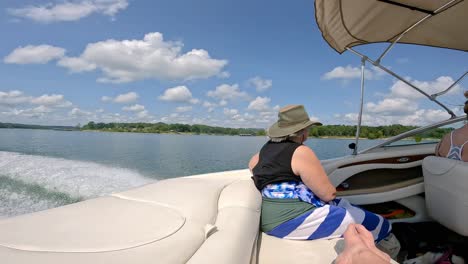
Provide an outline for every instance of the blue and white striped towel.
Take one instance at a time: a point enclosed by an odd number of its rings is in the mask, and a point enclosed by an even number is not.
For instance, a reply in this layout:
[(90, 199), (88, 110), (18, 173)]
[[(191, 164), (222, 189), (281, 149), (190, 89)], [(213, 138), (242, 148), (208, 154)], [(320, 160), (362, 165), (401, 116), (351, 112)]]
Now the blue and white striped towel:
[(327, 203), (322, 201), (304, 184), (300, 182), (281, 182), (267, 185), (262, 191), (262, 197), (278, 199), (290, 199), (295, 198), (305, 202), (313, 204), (316, 208), (313, 211), (307, 212), (276, 227), (267, 233), (280, 238), (300, 240), (327, 239), (341, 237), (350, 223), (356, 223), (361, 224), (373, 234), (376, 243), (388, 236), (391, 230), (391, 226), (389, 222), (381, 216), (367, 211), (351, 204), (345, 199), (336, 199)]

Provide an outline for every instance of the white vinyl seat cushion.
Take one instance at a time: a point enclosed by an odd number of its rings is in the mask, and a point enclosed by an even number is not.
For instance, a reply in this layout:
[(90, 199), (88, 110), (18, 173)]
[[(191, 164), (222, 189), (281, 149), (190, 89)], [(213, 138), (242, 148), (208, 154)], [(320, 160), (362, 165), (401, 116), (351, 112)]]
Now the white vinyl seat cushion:
[(459, 161), (441, 157), (430, 156), (424, 159), (422, 165), (424, 177), (425, 191), (426, 206), (429, 214), (432, 218), (448, 228), (464, 236), (468, 236), (468, 225), (465, 223), (468, 218), (468, 162)]
[(53, 210), (40, 212), (15, 218), (6, 219), (0, 223), (1, 232), (0, 241), (0, 246), (18, 250), (57, 253), (67, 253), (106, 252), (126, 249), (156, 242), (170, 236), (178, 231), (185, 224), (185, 217), (176, 210), (156, 204), (143, 203), (111, 197), (102, 197)]
[(254, 185), (247, 170), (242, 170), (165, 180), (128, 191), (44, 211), (0, 220), (0, 263), (11, 264), (33, 263), (38, 264), (54, 264), (59, 263), (76, 264), (80, 263), (147, 264), (160, 263), (164, 264), (195, 263), (250, 263), (254, 257), (260, 217), (261, 196)]

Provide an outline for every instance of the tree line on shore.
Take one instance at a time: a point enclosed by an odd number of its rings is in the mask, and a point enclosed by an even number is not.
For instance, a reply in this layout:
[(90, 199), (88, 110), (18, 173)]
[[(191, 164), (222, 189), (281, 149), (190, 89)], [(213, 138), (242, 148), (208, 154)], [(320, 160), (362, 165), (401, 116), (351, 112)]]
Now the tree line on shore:
[[(203, 134), (228, 135), (242, 135), (263, 136), (267, 134), (264, 129), (252, 128), (231, 128), (196, 124), (192, 125), (186, 124), (167, 124), (162, 122), (154, 123), (100, 123), (91, 122), (81, 127), (81, 130), (91, 130), (117, 132), (161, 133), (180, 133)], [(387, 126), (379, 126), (375, 127), (369, 126), (362, 126), (360, 136), (361, 138), (375, 139), (391, 137), (416, 128), (416, 126), (389, 125)], [(342, 125), (326, 125), (324, 126), (315, 126), (310, 129), (310, 137), (354, 137), (356, 132), (356, 126)], [(452, 130), (449, 128), (438, 128), (426, 132), (416, 137), (417, 139), (428, 138), (440, 138), (445, 134)]]
[(78, 126), (61, 126), (41, 125), (24, 124), (12, 123), (4, 123), (0, 122), (0, 128), (9, 128), (28, 129), (37, 129), (56, 130), (60, 130), (67, 131), (78, 130), (81, 128)]

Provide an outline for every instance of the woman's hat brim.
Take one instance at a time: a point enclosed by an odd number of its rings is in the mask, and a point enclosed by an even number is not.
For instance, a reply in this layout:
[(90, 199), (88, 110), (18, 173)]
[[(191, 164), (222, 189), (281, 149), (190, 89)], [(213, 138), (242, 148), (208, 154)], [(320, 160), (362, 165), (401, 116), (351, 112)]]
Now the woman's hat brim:
[(299, 131), (308, 127), (316, 125), (316, 126), (320, 126), (323, 124), (322, 123), (310, 120), (300, 123), (291, 126), (280, 128), (278, 122), (275, 123), (268, 129), (267, 134), (270, 137), (284, 137)]

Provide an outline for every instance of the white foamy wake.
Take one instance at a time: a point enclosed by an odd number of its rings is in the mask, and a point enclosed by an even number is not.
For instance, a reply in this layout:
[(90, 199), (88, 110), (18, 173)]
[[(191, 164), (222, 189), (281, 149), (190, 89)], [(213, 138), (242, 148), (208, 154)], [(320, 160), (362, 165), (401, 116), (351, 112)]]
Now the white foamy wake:
[(97, 163), (23, 154), (11, 152), (0, 151), (0, 218), (46, 209), (77, 201), (131, 189), (155, 181), (145, 177), (133, 170), (103, 165)]

